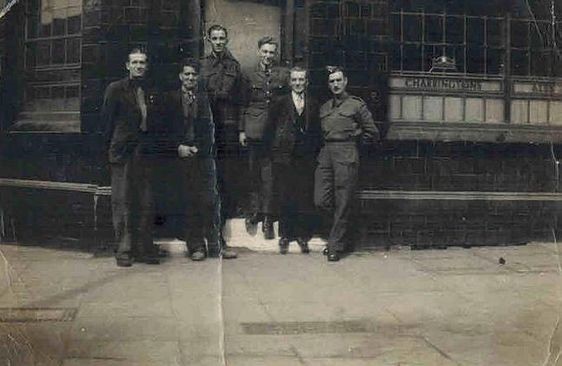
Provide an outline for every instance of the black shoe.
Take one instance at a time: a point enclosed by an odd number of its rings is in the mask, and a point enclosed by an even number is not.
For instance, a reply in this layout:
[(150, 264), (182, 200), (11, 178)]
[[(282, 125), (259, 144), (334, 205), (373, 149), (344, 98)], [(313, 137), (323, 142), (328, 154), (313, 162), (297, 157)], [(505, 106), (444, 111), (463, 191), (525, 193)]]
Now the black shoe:
[(288, 253), (289, 243), (290, 245), (289, 239), (285, 238), (281, 238), (279, 241), (279, 250), (280, 254), (284, 255)]
[(303, 238), (298, 238), (296, 239), (299, 246), (302, 254), (309, 254), (310, 252), (310, 250), (308, 246), (308, 240), (307, 240)]
[(330, 262), (336, 262), (340, 260), (340, 256), (336, 253), (329, 253), (327, 256), (327, 260)]
[(116, 262), (117, 266), (122, 267), (131, 267), (133, 263), (133, 259), (129, 256), (118, 256), (120, 257), (116, 257)]
[(251, 216), (246, 218), (245, 221), (245, 225), (247, 233), (253, 236), (255, 236), (257, 233), (257, 223), (258, 225), (257, 214), (256, 216), (255, 214)]
[(325, 247), (322, 252), (323, 255), (326, 256), (327, 256), (329, 252), (327, 247)]
[(201, 261), (205, 260), (206, 257), (204, 251), (202, 250), (197, 250), (193, 252), (190, 257), (192, 261)]
[(262, 231), (263, 231), (264, 237), (267, 240), (271, 240), (275, 238), (275, 234), (273, 226), (273, 222), (270, 216), (266, 216), (263, 222)]
[(224, 246), (221, 252), (223, 260), (224, 259), (235, 259), (238, 257), (237, 252), (232, 249), (232, 248), (225, 246)]

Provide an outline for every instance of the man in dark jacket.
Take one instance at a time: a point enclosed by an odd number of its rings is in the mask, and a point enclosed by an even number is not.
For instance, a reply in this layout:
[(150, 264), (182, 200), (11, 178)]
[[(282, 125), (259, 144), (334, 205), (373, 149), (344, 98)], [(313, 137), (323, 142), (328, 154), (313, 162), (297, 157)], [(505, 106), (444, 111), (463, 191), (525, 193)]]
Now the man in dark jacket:
[[(164, 125), (160, 135), (163, 148), (179, 159), (180, 183), (178, 188), (184, 210), (183, 224), (185, 231), (185, 239), (191, 259), (195, 261), (205, 260), (206, 255), (214, 257), (219, 256), (221, 248), (218, 235), (220, 224), (217, 207), (218, 203), (218, 193), (216, 189), (216, 169), (213, 156), (214, 127), (208, 99), (203, 85), (199, 83), (199, 63), (191, 58), (182, 62), (179, 77), (182, 87), (167, 94), (165, 105), (166, 111), (162, 120)], [(208, 243), (208, 249), (205, 248), (205, 237)]]
[(309, 253), (308, 242), (312, 236), (314, 227), (314, 206), (313, 199), (315, 158), (318, 152), (321, 135), (318, 117), (318, 106), (315, 100), (306, 93), (308, 82), (306, 70), (299, 67), (295, 67), (290, 70), (289, 83), (291, 87), (291, 93), (281, 97), (271, 105), (267, 135), (273, 163), (274, 183), (278, 190), (279, 204), (279, 231), (280, 239), (279, 244), (280, 254), (286, 254), (290, 241), (296, 240), (303, 254)]
[(320, 107), (320, 118), (324, 144), (318, 156), (318, 164), (315, 174), (315, 204), (326, 214), (332, 215), (332, 223), (327, 246), (327, 260), (332, 261), (338, 261), (340, 253), (344, 250), (347, 237), (352, 202), (355, 194), (358, 180), (359, 156), (359, 145), (373, 143), (374, 138), (378, 140), (379, 134), (367, 105), (362, 99), (348, 94), (346, 90), (348, 80), (341, 68), (337, 67), (328, 67), (328, 85), (333, 97)]
[(270, 152), (264, 142), (264, 132), (266, 128), (270, 105), (275, 98), (289, 92), (288, 83), (288, 69), (275, 65), (278, 43), (271, 37), (264, 37), (258, 41), (258, 54), (261, 60), (254, 71), (248, 74), (248, 101), (240, 122), (240, 145), (248, 147), (249, 160), (250, 208), (246, 218), (246, 228), (249, 233), (254, 234), (259, 221), (263, 220), (262, 228), (266, 239), (271, 239), (275, 237), (273, 226), (273, 176)]
[(243, 102), (243, 77), (239, 62), (235, 59), (227, 48), (228, 40), (228, 32), (226, 28), (220, 25), (213, 25), (207, 30), (207, 41), (211, 44), (212, 51), (202, 59), (202, 74), (211, 107), (215, 129), (215, 142), (218, 188), (220, 199), (220, 216), (221, 222), (219, 235), (223, 259), (237, 258), (237, 253), (227, 246), (221, 233), (227, 220), (236, 216), (239, 204), (237, 200), (242, 190), (240, 175), (243, 167), (240, 156), (238, 136), (238, 128), (240, 117), (240, 108)]
[(151, 185), (151, 164), (150, 160), (154, 122), (158, 115), (155, 101), (156, 95), (147, 90), (145, 76), (148, 65), (147, 53), (139, 49), (133, 49), (128, 56), (128, 60), (125, 66), (129, 73), (128, 77), (112, 83), (106, 88), (102, 110), (102, 116), (106, 129), (105, 133), (111, 172), (112, 202), (112, 217), (117, 245), (116, 256), (117, 266), (130, 267), (134, 260), (154, 264), (159, 264), (157, 248), (154, 244), (152, 235), (153, 207)]

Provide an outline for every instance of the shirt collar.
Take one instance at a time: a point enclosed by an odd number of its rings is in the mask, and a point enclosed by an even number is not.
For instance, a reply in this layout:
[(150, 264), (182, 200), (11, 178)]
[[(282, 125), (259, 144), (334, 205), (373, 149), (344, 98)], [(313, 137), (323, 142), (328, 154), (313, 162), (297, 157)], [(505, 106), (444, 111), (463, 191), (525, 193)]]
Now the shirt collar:
[(344, 91), (341, 96), (341, 98), (336, 98), (334, 97), (332, 98), (333, 102), (333, 107), (339, 107), (345, 100), (349, 98), (349, 94), (348, 93)]
[(303, 101), (305, 97), (305, 92), (304, 92), (300, 94), (298, 94), (293, 91), (291, 91), (292, 96), (293, 100), (298, 100), (301, 96)]

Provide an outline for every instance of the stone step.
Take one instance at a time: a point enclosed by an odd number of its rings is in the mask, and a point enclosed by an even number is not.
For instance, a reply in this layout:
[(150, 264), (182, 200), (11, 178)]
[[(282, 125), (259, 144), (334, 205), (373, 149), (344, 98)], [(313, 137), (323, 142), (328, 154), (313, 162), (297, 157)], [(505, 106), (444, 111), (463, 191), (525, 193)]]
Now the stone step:
[[(278, 234), (278, 222), (274, 223), (276, 238), (272, 240), (264, 240), (261, 229), (262, 223), (258, 223), (257, 235), (253, 236), (246, 232), (244, 219), (232, 219), (227, 221), (223, 235), (229, 246), (236, 248), (245, 248), (253, 251), (274, 253), (279, 251), (278, 243), (279, 239)], [(171, 253), (183, 253), (185, 250), (185, 242), (175, 239), (162, 239), (156, 243), (164, 247)], [(326, 242), (320, 238), (314, 237), (309, 242), (309, 247), (312, 252), (320, 252), (324, 249)], [(300, 249), (296, 242), (291, 242), (289, 249), (289, 253), (300, 253)]]

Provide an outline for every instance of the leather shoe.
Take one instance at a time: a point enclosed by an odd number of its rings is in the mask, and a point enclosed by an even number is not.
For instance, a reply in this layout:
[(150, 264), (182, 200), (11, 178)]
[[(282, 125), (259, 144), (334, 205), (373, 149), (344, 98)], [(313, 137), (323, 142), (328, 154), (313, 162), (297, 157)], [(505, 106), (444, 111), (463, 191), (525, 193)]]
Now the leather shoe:
[(191, 257), (192, 261), (203, 261), (205, 258), (205, 253), (201, 250), (197, 250), (193, 252), (190, 257)]
[(224, 259), (235, 259), (238, 257), (237, 252), (230, 248), (226, 246), (224, 246), (221, 252), (223, 260)]
[(253, 215), (249, 217), (246, 217), (245, 222), (245, 227), (248, 234), (254, 236), (257, 234), (257, 225), (258, 223), (256, 215)]
[(122, 256), (116, 258), (116, 262), (117, 266), (122, 267), (131, 267), (133, 263), (133, 261), (131, 257), (129, 256)]
[(289, 244), (290, 244), (289, 240), (286, 238), (281, 238), (279, 241), (279, 250), (280, 254), (284, 255), (288, 253)]
[(275, 238), (275, 235), (273, 226), (273, 222), (271, 218), (272, 217), (266, 216), (263, 222), (262, 230), (264, 235), (265, 240), (271, 240)]
[(326, 256), (328, 255), (328, 251), (329, 252), (327, 247), (325, 247), (322, 252), (323, 255)]
[(329, 253), (327, 256), (327, 260), (331, 262), (336, 262), (340, 260), (340, 258), (338, 254), (336, 253)]
[(302, 254), (309, 254), (310, 252), (310, 250), (308, 246), (308, 241), (302, 238), (297, 238), (297, 242), (300, 248)]

